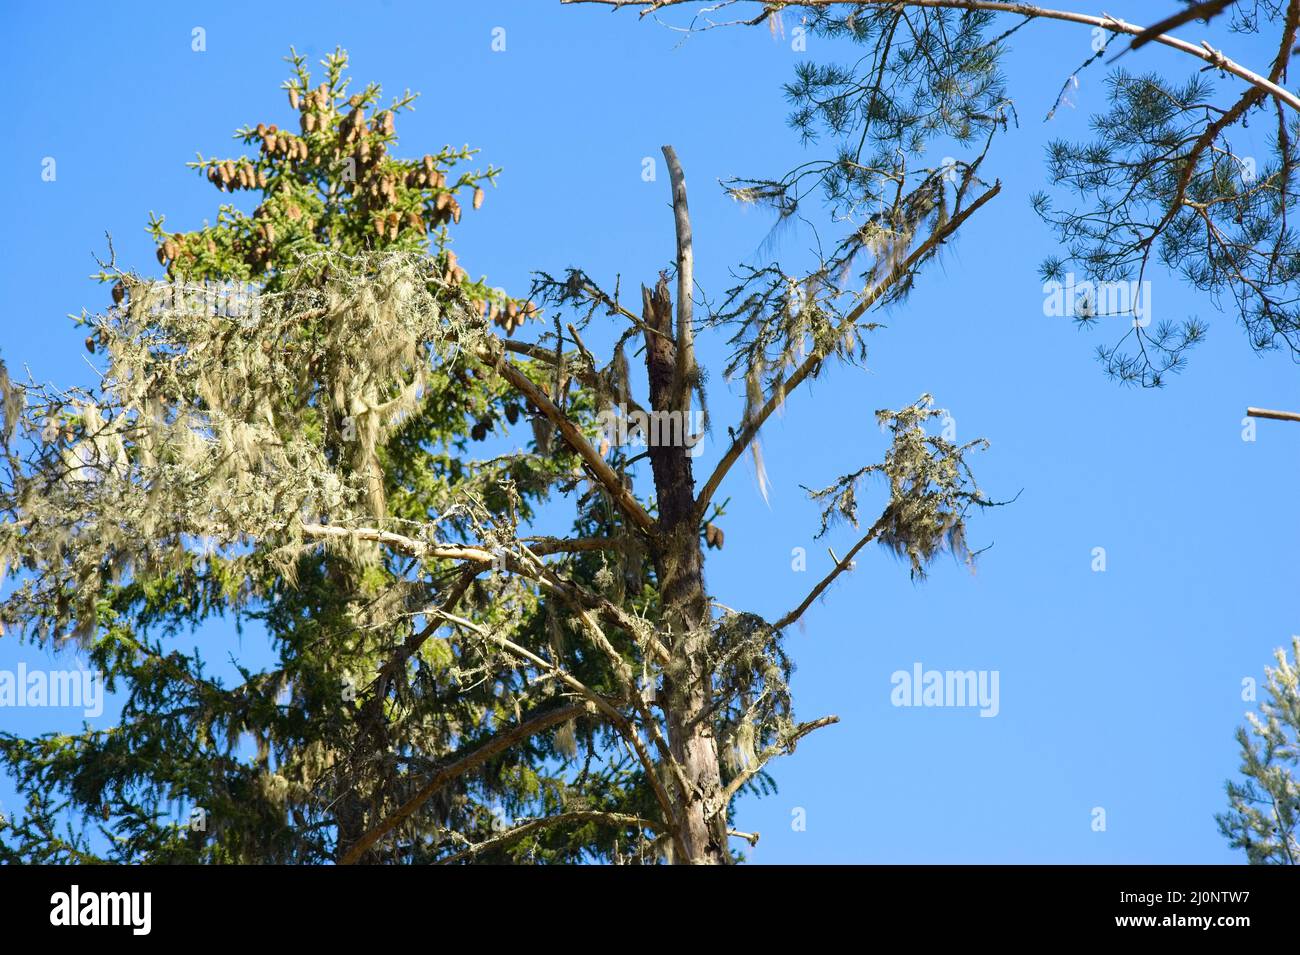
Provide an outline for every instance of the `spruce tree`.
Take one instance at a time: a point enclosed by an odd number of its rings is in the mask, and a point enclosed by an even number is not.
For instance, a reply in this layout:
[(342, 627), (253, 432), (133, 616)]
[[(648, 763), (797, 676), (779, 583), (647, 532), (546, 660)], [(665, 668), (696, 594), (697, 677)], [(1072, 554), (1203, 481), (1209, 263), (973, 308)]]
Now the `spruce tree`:
[[(469, 169), (470, 149), (446, 147), (413, 160), (397, 158), (396, 120), (416, 99), (409, 92), (384, 104), (378, 85), (351, 92), (343, 51), (325, 58), (319, 84), (296, 53), (285, 87), (294, 128), (261, 123), (238, 130), (239, 157), (197, 159), (190, 167), (231, 198), (203, 228), (171, 233), (161, 215), (148, 222), (168, 281), (153, 284), (108, 262), (98, 277), (112, 288), (108, 311), (84, 316), (87, 349), (117, 377), (145, 388), (129, 410), (88, 392), (32, 401), (27, 410), (40, 425), (35, 467), (10, 454), (5, 559), (25, 583), (7, 602), (5, 614), (45, 646), (75, 639), (126, 700), (122, 721), (110, 729), (28, 739), (0, 736), (0, 753), (29, 802), (2, 838), (6, 858), (25, 861), (176, 861), (313, 862), (334, 858), (361, 835), (368, 807), (402, 795), (405, 776), (472, 742), (483, 725), (518, 710), (519, 676), (505, 669), (457, 690), (453, 652), (446, 642), (407, 645), (412, 626), (397, 609), (420, 599), (402, 580), (403, 563), (368, 547), (288, 555), (223, 525), (221, 517), (256, 498), (233, 459), (251, 443), (284, 447), (309, 432), (321, 471), (362, 501), (375, 523), (470, 519), (445, 504), (454, 493), (478, 500), (484, 515), (529, 517), (558, 467), (547, 460), (473, 462), (465, 451), (519, 412), (519, 404), (465, 367), (423, 365), (418, 335), (316, 308), (278, 324), (270, 317), (287, 297), (323, 294), (335, 264), (419, 258), (439, 283), (427, 306), (440, 312), (450, 298), (522, 320), (533, 310), (463, 272), (449, 238), (464, 209), (478, 208), (498, 171)], [(471, 783), (447, 787), (408, 828), (415, 859), (435, 833), (490, 834), (502, 814), (546, 797), (548, 745), (531, 744), (487, 760)], [(264, 627), (279, 661), (228, 686), (208, 675), (204, 659), (232, 652), (225, 641), (189, 649), (182, 636), (204, 620), (235, 631), (250, 623)], [(44, 483), (64, 467), (92, 467), (105, 440), (151, 498), (133, 518), (127, 498), (87, 498), (84, 485), (64, 499)], [(27, 548), (33, 507), (54, 537), (51, 553), (82, 552), (77, 583), (46, 576)], [(205, 505), (214, 536), (186, 541), (189, 502), (165, 496), (198, 473), (220, 482)], [(201, 448), (168, 443), (196, 415), (223, 415), (221, 465), (205, 473)], [(6, 437), (19, 438), (18, 390), (7, 379)], [(289, 516), (275, 501), (261, 501), (263, 517), (273, 525)], [(483, 603), (477, 584), (450, 570), (450, 581)], [(588, 846), (557, 846), (556, 858), (581, 858)], [(204, 357), (167, 364), (157, 348)], [(235, 194), (253, 197), (251, 215), (234, 203)], [(509, 500), (497, 488), (503, 475), (513, 481)]]
[[(784, 635), (873, 542), (894, 551), (918, 577), (943, 553), (968, 561), (967, 515), (991, 503), (976, 486), (966, 459), (982, 442), (958, 445), (927, 430), (940, 411), (929, 395), (877, 418), (892, 440), (886, 455), (812, 492), (823, 508), (821, 532), (840, 522), (862, 527), (860, 538), (800, 603), (774, 621), (726, 606), (705, 587), (705, 553), (724, 550), (722, 485), (746, 453), (762, 475), (761, 428), (802, 383), (862, 358), (875, 311), (904, 297), (922, 268), (997, 191), (973, 173), (930, 180), (905, 208), (906, 229), (863, 232), (806, 275), (750, 265), (721, 307), (695, 317), (693, 244), (684, 173), (671, 146), (672, 266), (627, 301), (576, 267), (559, 277), (539, 274), (529, 295), (514, 299), (466, 276), (446, 246), (465, 192), (479, 205), (482, 174), (448, 172), (468, 154), (449, 150), (414, 161), (392, 159), (393, 117), (408, 101), (379, 109), (377, 88), (347, 97), (339, 54), (315, 89), (298, 60), (288, 90), (302, 133), (262, 126), (239, 132), (259, 156), (195, 163), (219, 188), (257, 191), (261, 201), (251, 217), (226, 206), (214, 227), (171, 235), (155, 220), (165, 282), (105, 264), (115, 303), (83, 318), (104, 377), (92, 388), (68, 389), (4, 380), (0, 558), (17, 573), (2, 619), (42, 646), (77, 641), (128, 697), (119, 726), (74, 736), (4, 737), (1, 752), (29, 802), (2, 840), (7, 858), (67, 862), (101, 854), (87, 829), (104, 829), (109, 860), (416, 862), (508, 861), (733, 862), (757, 835), (734, 828), (737, 796), (770, 788), (766, 765), (836, 717), (796, 718)], [(225, 687), (174, 644), (188, 626), (221, 612), (265, 623), (280, 664)], [(697, 475), (691, 429), (710, 377), (696, 358), (696, 334), (725, 335), (748, 403), (719, 459)], [(527, 449), (473, 457), (476, 440), (526, 427)], [(162, 818), (158, 809), (177, 797), (206, 811), (206, 831)], [(200, 278), (246, 279), (248, 297), (203, 297)], [(598, 359), (583, 338), (595, 322), (618, 329), (611, 351)], [(566, 536), (539, 533), (565, 513)]]

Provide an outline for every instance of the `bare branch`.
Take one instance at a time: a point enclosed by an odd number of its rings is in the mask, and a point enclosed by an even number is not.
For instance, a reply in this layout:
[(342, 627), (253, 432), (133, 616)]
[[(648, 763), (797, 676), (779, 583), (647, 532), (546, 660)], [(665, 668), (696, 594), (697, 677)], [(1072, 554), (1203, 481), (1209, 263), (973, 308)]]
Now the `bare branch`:
[(832, 571), (817, 584), (797, 607), (779, 619), (772, 627), (776, 630), (784, 629), (799, 619), (806, 610), (840, 574), (852, 566), (854, 556), (868, 543), (878, 537), (887, 524), (883, 515), (854, 546), (850, 549), (842, 560), (838, 561)]
[(677, 244), (677, 334), (676, 367), (673, 382), (673, 394), (674, 408), (680, 410), (689, 417), (691, 398), (691, 378), (695, 363), (693, 337), (693, 242), (684, 173), (674, 149), (671, 145), (663, 145), (662, 150), (670, 173)]
[(752, 847), (756, 847), (760, 839), (760, 834), (756, 832), (752, 833), (748, 833), (733, 829), (728, 829), (729, 836), (746, 840)]
[(1263, 418), (1279, 420), (1300, 421), (1300, 413), (1294, 412), (1272, 410), (1252, 407), (1249, 407), (1246, 412), (1248, 416), (1259, 418)]

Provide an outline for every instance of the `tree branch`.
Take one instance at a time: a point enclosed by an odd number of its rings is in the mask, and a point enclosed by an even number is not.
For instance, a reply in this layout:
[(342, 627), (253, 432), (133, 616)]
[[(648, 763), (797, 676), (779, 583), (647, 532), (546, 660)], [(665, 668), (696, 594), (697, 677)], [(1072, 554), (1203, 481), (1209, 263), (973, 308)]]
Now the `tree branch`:
[(559, 430), (566, 443), (579, 455), (622, 510), (640, 530), (653, 537), (658, 533), (657, 524), (625, 486), (621, 478), (604, 460), (585, 438), (571, 420), (513, 363), (503, 358), (498, 362), (490, 354), (485, 360), (488, 365), (495, 367), (514, 388), (531, 401)]
[(1251, 417), (1293, 421), (1300, 421), (1300, 413), (1294, 412), (1265, 409), (1253, 407), (1248, 407), (1246, 414)]
[(667, 820), (674, 821), (671, 828), (675, 843), (682, 849), (673, 804), (656, 771), (655, 763), (646, 750), (630, 721), (603, 696), (591, 689), (567, 671), (507, 639), (489, 631), (466, 619), (437, 609), (439, 615), (474, 632), (518, 657), (535, 665), (586, 698), (609, 719), (646, 772), (646, 777)]
[[(814, 350), (792, 374), (789, 378), (781, 382), (757, 414), (746, 422), (702, 488), (695, 504), (697, 516), (701, 518), (725, 476), (740, 457), (769, 417), (818, 365), (826, 357), (822, 350)], [(879, 284), (865, 293), (861, 302), (844, 317), (836, 328), (836, 339), (852, 326), (891, 288), (948, 238), (976, 211), (1000, 192), (1000, 181), (996, 183), (977, 199), (938, 228), (905, 260), (897, 265)]]
[(387, 816), (384, 820), (361, 836), (342, 856), (338, 865), (352, 865), (381, 839), (413, 814), (441, 788), (451, 781), (475, 769), (516, 743), (582, 714), (586, 709), (585, 704), (576, 703), (543, 712), (506, 731), (500, 731), (484, 743), (435, 772), (416, 794)]
[[(534, 343), (506, 339), (501, 341), (506, 350), (515, 353), (556, 366), (560, 361), (554, 350)], [(580, 367), (576, 369), (571, 369), (578, 381), (594, 389), (599, 389), (598, 373), (591, 368)], [(629, 396), (625, 396), (624, 401), (629, 411), (638, 411), (645, 413), (644, 409)]]
[(752, 847), (756, 847), (760, 839), (760, 834), (756, 832), (752, 833), (748, 833), (734, 829), (728, 829), (728, 835), (732, 837), (743, 839), (748, 842)]
[(535, 831), (574, 821), (587, 822), (599, 822), (624, 828), (633, 827), (661, 832), (663, 828), (659, 823), (629, 814), (586, 810), (561, 813), (554, 816), (530, 820), (503, 832), (439, 862), (441, 864), (452, 864), (469, 859), (483, 852), (510, 844)]
[[(493, 552), (478, 546), (457, 544), (432, 544), (403, 535), (368, 527), (353, 528), (341, 525), (324, 525), (312, 523), (302, 525), (303, 533), (312, 538), (349, 538), (383, 544), (395, 551), (415, 557), (491, 563), (498, 557)], [(527, 538), (529, 550), (539, 556), (561, 553), (572, 553), (618, 549), (619, 543), (609, 538), (568, 539), (543, 537), (539, 538)]]
[[(644, 621), (637, 618), (603, 595), (592, 591), (572, 580), (562, 577), (551, 568), (538, 561), (539, 569), (538, 581), (546, 586), (581, 613), (585, 614), (586, 609), (595, 609), (607, 620), (624, 631), (635, 640), (644, 637), (650, 652), (665, 665), (670, 662), (670, 656), (667, 649), (658, 638), (643, 625)], [(524, 551), (530, 556), (534, 556), (533, 549), (523, 544)]]
[[(1014, 14), (1028, 17), (1054, 20), (1101, 28), (1111, 32), (1137, 36), (1143, 35), (1147, 28), (1106, 15), (1097, 16), (1046, 8), (1027, 3), (999, 2), (995, 0), (859, 0), (859, 6), (899, 6), (972, 10)], [(1300, 112), (1300, 97), (1269, 79), (1240, 65), (1205, 43), (1196, 44), (1164, 34), (1147, 38), (1147, 42), (1159, 43), (1200, 59), (1219, 69), (1232, 74)], [(666, 7), (682, 5), (696, 0), (560, 0), (564, 4), (590, 3), (618, 8), (640, 8), (642, 16)], [(801, 5), (830, 7), (843, 2), (843, 0), (801, 0)], [(785, 4), (770, 3), (765, 5), (764, 14), (749, 22), (758, 23)]]
[[(406, 536), (369, 527), (351, 528), (339, 525), (303, 524), (303, 532), (312, 538), (351, 538), (383, 544), (401, 553), (416, 557), (467, 561), (479, 564), (491, 564), (503, 556), (481, 547), (453, 544), (431, 544)], [(634, 637), (642, 634), (637, 621), (609, 599), (555, 573), (552, 568), (536, 560), (537, 570), (533, 572), (516, 560), (510, 562), (514, 569), (523, 569), (523, 575), (536, 580), (576, 607), (590, 607)], [(555, 553), (570, 553), (618, 549), (618, 542), (608, 538), (568, 539), (544, 537), (521, 539), (520, 544), (529, 557), (535, 558)], [(669, 661), (668, 650), (650, 633), (646, 642), (651, 653), (664, 663)]]
[(839, 717), (832, 715), (798, 725), (790, 736), (764, 749), (748, 767), (732, 779), (721, 795), (718, 811), (723, 811), (733, 797), (749, 780), (759, 773), (764, 765), (781, 752), (792, 752), (797, 743), (806, 735), (825, 726), (839, 723)]
[(844, 571), (851, 567), (854, 556), (868, 543), (879, 535), (885, 524), (885, 517), (883, 514), (863, 537), (850, 549), (842, 560), (838, 562), (831, 572), (819, 582), (798, 606), (778, 620), (772, 627), (776, 630), (782, 630), (798, 620), (807, 609), (828, 586)]

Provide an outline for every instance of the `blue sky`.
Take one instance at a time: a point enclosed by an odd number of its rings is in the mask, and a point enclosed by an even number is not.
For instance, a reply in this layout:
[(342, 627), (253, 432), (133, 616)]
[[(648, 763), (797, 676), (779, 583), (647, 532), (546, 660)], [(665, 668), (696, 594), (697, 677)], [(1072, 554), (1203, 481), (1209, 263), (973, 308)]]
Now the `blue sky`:
[[(1254, 355), (1233, 316), (1165, 274), (1152, 275), (1155, 318), (1199, 316), (1211, 325), (1188, 370), (1161, 391), (1123, 389), (1106, 380), (1091, 351), (1116, 336), (1045, 316), (1037, 263), (1056, 246), (1027, 199), (1046, 185), (1042, 147), (1051, 136), (1085, 135), (1088, 113), (1103, 108), (1101, 72), (1085, 73), (1071, 107), (1042, 122), (1069, 70), (1091, 53), (1086, 28), (1040, 23), (1018, 33), (1006, 69), (1022, 123), (997, 143), (989, 166), (1005, 185), (871, 337), (867, 369), (833, 368), (790, 401), (763, 439), (773, 491), (765, 504), (747, 464), (732, 472), (724, 551), (710, 553), (706, 580), (717, 601), (774, 618), (796, 604), (855, 538), (848, 530), (814, 542), (818, 512), (802, 493), (881, 457), (886, 445), (872, 415), (930, 392), (955, 417), (958, 438), (988, 437), (992, 448), (973, 459), (983, 489), (1014, 504), (975, 517), (971, 544), (985, 547), (976, 574), (945, 560), (920, 584), (889, 554), (868, 550), (790, 637), (798, 715), (841, 717), (772, 766), (780, 793), (740, 804), (738, 827), (762, 833), (753, 862), (1238, 863), (1213, 824), (1239, 760), (1232, 735), (1247, 708), (1240, 689), (1300, 627), (1295, 600), (1300, 519), (1293, 503), (1300, 425), (1261, 421), (1255, 442), (1241, 440), (1245, 406), (1300, 408), (1296, 369), (1285, 355)], [(400, 128), (405, 156), (468, 142), (505, 171), (480, 212), (467, 216), (454, 241), (464, 266), (520, 293), (533, 270), (580, 266), (600, 281), (651, 282), (673, 254), (667, 176), (644, 182), (642, 160), (672, 142), (687, 169), (700, 284), (715, 301), (730, 284), (728, 269), (763, 248), (771, 217), (727, 200), (715, 183), (731, 175), (777, 175), (808, 156), (786, 125), (781, 88), (801, 56), (766, 30), (720, 30), (688, 39), (632, 16), (537, 1), (460, 4), (164, 5), (8, 4), (1, 44), (11, 74), (7, 146), (1, 153), (0, 275), (12, 301), (0, 325), (0, 352), (14, 373), (65, 383), (88, 380), (82, 336), (65, 316), (106, 298), (88, 279), (111, 231), (121, 264), (157, 270), (144, 228), (150, 209), (184, 230), (215, 214), (219, 195), (183, 165), (195, 155), (234, 152), (229, 134), (242, 123), (288, 121), (283, 57), (292, 43), (316, 61), (338, 43), (351, 51), (354, 77), (424, 94)], [(987, 720), (974, 710), (893, 707), (891, 673), (924, 668), (998, 671), (1001, 712)], [(703, 341), (716, 433), (740, 417), (740, 392), (720, 375), (721, 342)], [(257, 636), (217, 622), (193, 637), (208, 658), (262, 659)], [(0, 709), (0, 727), (30, 732), (78, 726), (78, 714)], [(0, 638), (0, 668), (51, 665), (51, 653)], [(1259, 65), (1272, 56), (1258, 37), (1214, 35), (1229, 56)], [(1127, 59), (1181, 77), (1195, 68), (1169, 52), (1147, 49)], [(772, 246), (783, 256), (801, 256), (808, 237), (783, 232)], [(806, 57), (844, 60), (845, 51), (812, 38)], [(57, 159), (57, 181), (41, 181), (43, 157)], [(17, 808), (9, 781), (0, 781), (0, 807)], [(794, 547), (807, 548), (807, 571), (791, 570)], [(191, 51), (192, 28), (206, 30), (206, 52)], [(506, 51), (492, 51), (492, 28), (505, 27)], [(1106, 572), (1092, 571), (1094, 547), (1106, 548)], [(1106, 809), (1106, 831), (1093, 831), (1093, 807)], [(791, 827), (793, 810), (804, 809), (806, 830)]]

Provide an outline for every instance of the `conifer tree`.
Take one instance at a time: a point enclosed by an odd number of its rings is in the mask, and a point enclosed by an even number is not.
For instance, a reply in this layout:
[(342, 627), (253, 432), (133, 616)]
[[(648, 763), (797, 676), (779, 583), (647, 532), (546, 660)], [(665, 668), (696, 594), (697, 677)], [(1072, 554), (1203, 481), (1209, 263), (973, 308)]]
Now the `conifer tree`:
[[(506, 507), (527, 518), (555, 469), (547, 460), (471, 462), (463, 452), (520, 409), (464, 367), (420, 367), (412, 333), (316, 310), (277, 327), (258, 313), (282, 294), (324, 294), (324, 262), (404, 255), (423, 258), (446, 295), (522, 320), (531, 309), (465, 274), (450, 247), (450, 231), (467, 205), (477, 209), (498, 172), (465, 170), (471, 151), (447, 147), (412, 161), (396, 158), (396, 118), (416, 100), (409, 92), (384, 105), (377, 85), (350, 93), (344, 52), (326, 57), (319, 85), (296, 53), (286, 88), (295, 128), (260, 123), (235, 133), (245, 152), (233, 158), (199, 158), (190, 165), (220, 191), (256, 198), (251, 215), (230, 201), (202, 229), (170, 233), (159, 215), (148, 223), (169, 282), (153, 285), (106, 263), (99, 277), (111, 285), (113, 306), (103, 315), (85, 315), (87, 349), (114, 373), (147, 387), (128, 414), (88, 393), (67, 393), (26, 409), (40, 419), (39, 452), (26, 462), (10, 454), (6, 504), (12, 514), (44, 506), (54, 553), (83, 549), (82, 576), (74, 586), (32, 575), (5, 611), (43, 645), (75, 639), (126, 700), (122, 722), (111, 729), (27, 739), (5, 734), (0, 752), (30, 803), (3, 838), (9, 859), (72, 862), (103, 852), (120, 861), (320, 861), (334, 857), (361, 833), (367, 805), (392, 797), (412, 763), (431, 764), (504, 712), (515, 712), (516, 677), (507, 671), (446, 697), (453, 662), (445, 643), (400, 649), (410, 625), (376, 606), (416, 599), (402, 590), (401, 566), (370, 548), (283, 556), (225, 533), (217, 514), (251, 502), (229, 458), (211, 478), (222, 482), (209, 505), (216, 535), (176, 552), (188, 518), (161, 494), (200, 462), (167, 440), (193, 414), (228, 414), (221, 441), (282, 443), (292, 432), (309, 431), (332, 476), (360, 496), (374, 521), (421, 521), (440, 511), (455, 487), (494, 515)], [(471, 785), (448, 787), (410, 829), (491, 833), (499, 815), (537, 799), (547, 784), (535, 745), (488, 760)], [(80, 490), (61, 502), (37, 478), (43, 468), (92, 467), (104, 440), (152, 486), (134, 529), (125, 499), (99, 499), (95, 509)], [(206, 675), (205, 658), (231, 652), (225, 644), (189, 650), (177, 635), (212, 619), (262, 625), (278, 653), (278, 666), (252, 672), (230, 687)], [(410, 706), (398, 721), (373, 681), (384, 663)], [(17, 390), (8, 390), (6, 436), (14, 438), (21, 414)], [(205, 356), (200, 364), (166, 365), (158, 347)], [(506, 502), (494, 485), (503, 472), (515, 477), (516, 498)], [(9, 544), (4, 562), (17, 569), (37, 562)], [(131, 531), (158, 537), (142, 553), (131, 552)], [(6, 525), (7, 534), (24, 535), (28, 517)], [(262, 512), (273, 524), (284, 517), (270, 501)], [(92, 835), (97, 829), (112, 839), (106, 851)]]
[(1242, 749), (1242, 782), (1226, 782), (1231, 810), (1218, 816), (1219, 831), (1228, 838), (1233, 848), (1242, 848), (1252, 865), (1295, 865), (1300, 862), (1300, 781), (1296, 777), (1296, 768), (1300, 761), (1300, 669), (1300, 637), (1291, 638), (1291, 660), (1287, 660), (1286, 648), (1277, 648), (1277, 668), (1266, 668), (1269, 698), (1260, 703), (1260, 716), (1248, 712), (1249, 729), (1240, 727), (1235, 737)]
[[(219, 187), (257, 190), (263, 199), (252, 217), (226, 207), (215, 227), (175, 235), (154, 224), (169, 282), (106, 266), (115, 304), (84, 319), (104, 377), (91, 389), (4, 381), (0, 557), (16, 574), (2, 619), (43, 646), (76, 640), (129, 696), (120, 725), (74, 737), (4, 738), (1, 752), (29, 798), (26, 813), (2, 839), (8, 857), (66, 862), (98, 853), (84, 829), (102, 806), (111, 860), (412, 862), (515, 861), (732, 862), (756, 835), (734, 828), (737, 796), (767, 788), (766, 764), (836, 717), (795, 718), (784, 635), (872, 542), (890, 549), (919, 577), (941, 553), (971, 561), (965, 530), (970, 509), (989, 505), (966, 461), (983, 442), (958, 445), (926, 429), (940, 411), (929, 395), (877, 418), (892, 440), (886, 455), (812, 492), (823, 508), (821, 526), (862, 525), (860, 538), (800, 603), (774, 621), (725, 606), (705, 586), (705, 553), (724, 550), (722, 486), (745, 453), (761, 473), (761, 428), (802, 383), (862, 358), (874, 311), (903, 299), (923, 267), (997, 191), (974, 173), (930, 180), (906, 205), (907, 229), (863, 231), (805, 275), (751, 265), (721, 307), (695, 317), (693, 244), (684, 173), (670, 146), (674, 264), (627, 302), (576, 267), (559, 277), (542, 274), (521, 301), (469, 280), (447, 250), (445, 228), (457, 218), (456, 192), (481, 189), (477, 174), (446, 175), (462, 151), (406, 162), (388, 156), (398, 102), (376, 113), (377, 89), (347, 101), (338, 56), (316, 89), (297, 61), (289, 93), (302, 134), (264, 127), (240, 131), (260, 157), (195, 163)], [(281, 664), (226, 688), (166, 640), (217, 611), (266, 622)], [(747, 405), (719, 459), (696, 475), (692, 408), (705, 408), (707, 372), (696, 360), (696, 334), (726, 334), (734, 350), (726, 371), (744, 382)], [(528, 428), (528, 448), (475, 459), (474, 440), (517, 425)], [(193, 297), (197, 277), (248, 279), (247, 301)], [(159, 805), (178, 796), (207, 811), (206, 832), (159, 819)], [(596, 322), (619, 328), (611, 353), (598, 359), (582, 336)], [(539, 534), (537, 524), (570, 511), (567, 536)]]
[(1242, 751), (1241, 782), (1228, 781), (1226, 785), (1231, 810), (1216, 817), (1221, 831), (1234, 848), (1244, 849), (1250, 864), (1300, 864), (1300, 781), (1297, 777), (1297, 767), (1300, 763), (1300, 645), (1300, 637), (1293, 637), (1290, 662), (1283, 647), (1276, 651), (1277, 668), (1266, 668), (1268, 698), (1260, 703), (1260, 716), (1248, 712), (1249, 728), (1239, 728), (1236, 737)]
[[(780, 30), (792, 10), (812, 32), (861, 44), (867, 54), (848, 64), (801, 64), (790, 88), (793, 126), (810, 142), (830, 140), (832, 153), (785, 175), (730, 182), (735, 198), (770, 205), (784, 221), (818, 195), (848, 228), (813, 269), (741, 263), (738, 285), (696, 319), (692, 238), (683, 171), (668, 146), (676, 239), (670, 271), (645, 284), (631, 304), (576, 267), (514, 298), (466, 275), (447, 245), (464, 201), (477, 208), (494, 173), (456, 172), (468, 149), (395, 160), (394, 118), (410, 96), (381, 108), (377, 87), (348, 96), (339, 53), (317, 87), (297, 57), (288, 91), (299, 132), (262, 125), (238, 133), (258, 154), (194, 164), (219, 189), (257, 194), (254, 213), (223, 206), (215, 226), (174, 234), (152, 219), (165, 283), (104, 263), (114, 305), (83, 318), (105, 377), (93, 388), (64, 390), (0, 377), (4, 471), (0, 486), (0, 561), (11, 574), (1, 619), (42, 646), (77, 642), (128, 698), (120, 725), (74, 736), (0, 737), (0, 754), (28, 799), (24, 812), (0, 833), (0, 853), (13, 860), (449, 862), (454, 861), (734, 861), (736, 796), (767, 787), (766, 763), (835, 718), (795, 719), (782, 636), (873, 541), (893, 550), (919, 576), (944, 551), (967, 560), (966, 515), (989, 502), (971, 479), (965, 446), (928, 434), (932, 398), (878, 416), (893, 438), (889, 454), (817, 490), (824, 531), (837, 521), (867, 525), (859, 541), (798, 606), (774, 621), (725, 607), (705, 587), (705, 553), (724, 547), (719, 490), (746, 453), (764, 482), (759, 436), (766, 421), (803, 382), (861, 357), (877, 311), (901, 302), (944, 243), (1001, 190), (979, 173), (999, 134), (1017, 119), (1000, 71), (1009, 41), (1034, 20), (1072, 21), (1102, 38), (1063, 83), (1153, 42), (1196, 58), (1199, 73), (1181, 83), (1112, 66), (1096, 142), (1054, 144), (1048, 168), (1072, 206), (1045, 192), (1034, 203), (1065, 245), (1041, 270), (1050, 279), (1073, 267), (1095, 282), (1141, 281), (1155, 262), (1233, 304), (1255, 348), (1296, 351), (1295, 146), (1300, 99), (1282, 85), (1300, 26), (1300, 0), (1242, 0), (1177, 9), (1151, 27), (999, 0), (757, 3), (737, 22)], [(1286, 768), (1289, 681), (1283, 657), (1256, 750), (1242, 731), (1248, 785), (1230, 789), (1224, 831), (1257, 862), (1293, 858), (1295, 785)], [(744, 383), (746, 405), (719, 460), (698, 476), (687, 430), (710, 376), (696, 361), (696, 334), (725, 334), (733, 352), (723, 371)], [(279, 664), (225, 687), (175, 637), (200, 621), (223, 614), (265, 625)], [(1207, 330), (1191, 320), (1128, 328), (1099, 358), (1119, 381), (1160, 386)], [(1200, 15), (1273, 35), (1278, 53), (1259, 71), (1169, 33)], [(1269, 157), (1241, 156), (1233, 135), (1253, 118), (1274, 127)], [(475, 459), (474, 447), (514, 427), (527, 427), (528, 449)], [(620, 327), (612, 353), (597, 358), (582, 337), (594, 321)], [(210, 826), (196, 831), (160, 811), (172, 799), (203, 809)], [(687, 0), (593, 0), (657, 13)], [(540, 534), (538, 524), (571, 507), (568, 535)], [(867, 521), (858, 506), (877, 477), (884, 501)], [(204, 280), (247, 282), (247, 294), (212, 296)], [(929, 159), (939, 141), (965, 154), (941, 165)], [(691, 22), (715, 26), (724, 3)]]

